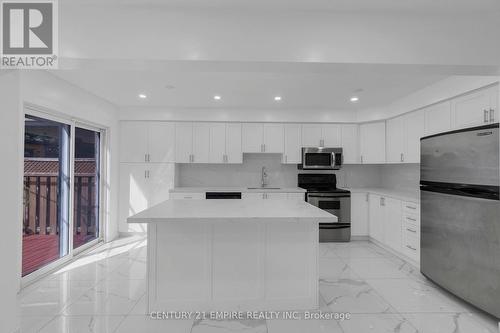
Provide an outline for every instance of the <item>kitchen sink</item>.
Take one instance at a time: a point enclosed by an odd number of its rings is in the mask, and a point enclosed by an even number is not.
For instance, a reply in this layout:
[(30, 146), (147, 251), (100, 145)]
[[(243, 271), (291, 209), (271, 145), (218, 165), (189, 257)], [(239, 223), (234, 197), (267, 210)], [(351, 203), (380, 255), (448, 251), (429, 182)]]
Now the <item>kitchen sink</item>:
[(246, 189), (253, 190), (278, 190), (282, 188), (277, 187), (249, 187)]

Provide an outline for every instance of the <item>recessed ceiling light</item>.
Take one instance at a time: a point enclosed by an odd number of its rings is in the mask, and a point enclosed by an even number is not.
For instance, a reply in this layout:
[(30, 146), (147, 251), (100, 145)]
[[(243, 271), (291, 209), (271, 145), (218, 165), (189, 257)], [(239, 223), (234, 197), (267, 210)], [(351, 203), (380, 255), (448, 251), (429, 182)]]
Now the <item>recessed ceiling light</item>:
[(350, 99), (351, 102), (354, 103), (358, 102), (359, 101), (359, 97), (355, 96), (352, 96)]
[(214, 98), (214, 100), (221, 100), (221, 96), (220, 95), (216, 95), (212, 98)]
[(147, 97), (147, 95), (143, 93), (142, 93), (137, 96), (142, 99), (146, 99)]
[(282, 97), (280, 96), (275, 96), (274, 99), (276, 101), (281, 101), (282, 99)]

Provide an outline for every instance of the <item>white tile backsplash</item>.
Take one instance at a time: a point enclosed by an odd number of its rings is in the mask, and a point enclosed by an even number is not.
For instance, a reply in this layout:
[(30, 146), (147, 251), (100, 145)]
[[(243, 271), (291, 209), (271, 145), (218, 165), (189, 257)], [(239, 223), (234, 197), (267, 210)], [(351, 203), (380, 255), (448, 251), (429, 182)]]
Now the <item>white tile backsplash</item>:
[[(296, 165), (281, 164), (281, 154), (244, 154), (243, 164), (228, 165), (218, 164), (180, 164), (178, 167), (176, 185), (180, 187), (184, 187), (225, 186), (229, 187), (233, 186), (238, 187), (247, 186), (251, 187), (260, 186), (261, 176), (261, 168), (265, 165), (268, 176), (268, 185), (278, 187), (293, 187), (297, 186), (297, 174), (302, 172), (307, 173), (324, 172), (329, 173), (333, 171), (310, 171), (298, 170)], [(376, 165), (344, 165), (342, 170), (336, 171), (338, 182), (338, 186), (361, 187), (376, 187), (381, 186), (381, 168), (384, 166)]]

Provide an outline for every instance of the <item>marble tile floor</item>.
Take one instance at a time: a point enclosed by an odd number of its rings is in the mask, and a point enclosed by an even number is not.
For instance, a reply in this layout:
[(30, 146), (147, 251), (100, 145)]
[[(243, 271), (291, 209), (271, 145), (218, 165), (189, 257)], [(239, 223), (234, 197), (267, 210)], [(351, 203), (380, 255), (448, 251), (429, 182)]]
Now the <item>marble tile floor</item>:
[(41, 332), (46, 333), (84, 333), (88, 332), (99, 333), (229, 333), (234, 332), (257, 333), (337, 333), (392, 332), (407, 333), (499, 333), (498, 322), (427, 281), (414, 267), (367, 240), (344, 243), (320, 244), (320, 310), (324, 312), (335, 312), (350, 313), (349, 320), (264, 320), (164, 320), (153, 320), (145, 315), (146, 269), (146, 240), (141, 237), (126, 237), (104, 245), (83, 256), (79, 259), (22, 290), (19, 296), (21, 307), (20, 313), (21, 333)]

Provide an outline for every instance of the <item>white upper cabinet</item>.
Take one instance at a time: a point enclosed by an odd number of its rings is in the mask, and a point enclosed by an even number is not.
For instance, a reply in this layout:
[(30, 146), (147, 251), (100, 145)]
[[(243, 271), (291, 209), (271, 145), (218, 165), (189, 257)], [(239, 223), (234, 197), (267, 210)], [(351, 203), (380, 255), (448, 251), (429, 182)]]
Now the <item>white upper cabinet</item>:
[(385, 163), (386, 158), (385, 143), (386, 138), (385, 127), (385, 122), (376, 122), (372, 123), (368, 123), (359, 125), (360, 155), (361, 163), (368, 164), (380, 164)]
[(401, 163), (404, 161), (405, 139), (405, 126), (404, 117), (400, 116), (392, 119), (387, 120), (386, 125), (386, 161), (389, 163)]
[(355, 164), (360, 163), (359, 144), (358, 130), (359, 126), (356, 124), (342, 124), (341, 127), (341, 145), (343, 149), (343, 164)]
[(241, 124), (237, 123), (212, 123), (210, 126), (210, 136), (209, 163), (242, 163), (241, 136)]
[(471, 127), (496, 122), (498, 118), (497, 112), (498, 94), (498, 86), (494, 86), (489, 88), (479, 90), (459, 97), (452, 100), (451, 105), (452, 106), (451, 119), (452, 127), (457, 128)]
[(283, 163), (294, 164), (299, 164), (301, 161), (301, 154), (302, 142), (301, 138), (302, 132), (301, 125), (297, 124), (285, 124), (284, 127), (284, 152), (282, 160)]
[(416, 111), (391, 119), (387, 121), (386, 134), (386, 157), (387, 163), (419, 163), (420, 159), (420, 139), (425, 133), (425, 115), (423, 111)]
[(341, 147), (341, 126), (338, 124), (326, 124), (322, 126), (322, 136), (323, 142), (322, 146), (327, 147)]
[(425, 114), (423, 110), (419, 110), (421, 111), (412, 112), (404, 116), (405, 122), (405, 139), (406, 146), (405, 152), (403, 156), (403, 163), (420, 163), (420, 140), (425, 134)]
[(209, 148), (209, 163), (225, 163), (226, 147), (226, 123), (211, 123), (209, 131), (210, 131)]
[(158, 163), (168, 163), (175, 162), (175, 124), (170, 122), (150, 122), (149, 127), (149, 162)]
[(317, 147), (322, 146), (322, 139), (323, 141), (322, 132), (322, 125), (318, 124), (303, 124), (302, 127), (302, 146), (305, 147)]
[(193, 123), (193, 142), (192, 159), (192, 163), (209, 163), (210, 151), (210, 123)]
[(451, 101), (446, 101), (428, 107), (424, 109), (425, 117), (425, 135), (430, 135), (445, 132), (451, 130)]
[(130, 122), (121, 122), (120, 127), (120, 162), (147, 162), (148, 146), (148, 122)]
[(152, 163), (175, 162), (175, 131), (173, 123), (165, 122), (136, 122), (126, 121), (121, 123), (120, 134), (120, 161), (128, 163), (139, 163), (150, 162)]
[(226, 126), (226, 140), (225, 144), (226, 148), (226, 159), (225, 163), (243, 163), (242, 148), (242, 125), (239, 123), (227, 123)]
[(284, 128), (283, 124), (263, 124), (263, 138), (264, 152), (269, 153), (283, 153), (284, 149)]
[(176, 149), (176, 163), (192, 163), (193, 138), (193, 124), (189, 122), (184, 123), (175, 123)]
[(341, 147), (341, 126), (337, 124), (303, 124), (302, 127), (302, 147)]
[(264, 132), (263, 124), (257, 123), (244, 123), (242, 126), (242, 151), (245, 153), (258, 153), (262, 152), (263, 148), (263, 130)]
[(246, 153), (283, 153), (284, 149), (284, 128), (283, 124), (265, 123), (267, 124), (257, 123), (248, 123), (242, 125), (242, 150)]

